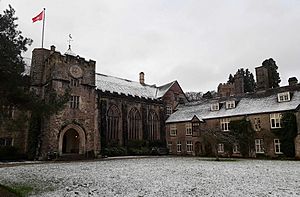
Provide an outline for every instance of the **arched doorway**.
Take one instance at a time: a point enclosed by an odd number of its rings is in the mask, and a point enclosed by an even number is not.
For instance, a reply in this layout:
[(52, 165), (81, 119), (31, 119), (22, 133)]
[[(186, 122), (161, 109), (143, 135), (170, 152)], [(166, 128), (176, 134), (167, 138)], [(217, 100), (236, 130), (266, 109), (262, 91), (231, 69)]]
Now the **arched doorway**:
[(71, 124), (62, 129), (59, 135), (59, 148), (58, 146), (60, 156), (64, 154), (85, 154), (86, 148), (86, 135), (83, 129), (79, 126), (74, 124)]
[(78, 154), (79, 152), (79, 146), (80, 140), (79, 135), (77, 131), (73, 129), (70, 129), (66, 131), (63, 137), (62, 152), (64, 154), (71, 154), (69, 153)]

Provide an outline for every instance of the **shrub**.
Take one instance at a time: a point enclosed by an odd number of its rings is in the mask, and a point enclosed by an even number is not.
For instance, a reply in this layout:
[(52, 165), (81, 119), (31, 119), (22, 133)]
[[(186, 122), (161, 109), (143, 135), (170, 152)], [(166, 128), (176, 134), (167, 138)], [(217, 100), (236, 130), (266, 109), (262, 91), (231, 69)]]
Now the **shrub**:
[(115, 147), (108, 147), (103, 150), (103, 155), (110, 156), (122, 156), (127, 155), (127, 152), (125, 148), (123, 147), (117, 146), (113, 146)]
[(0, 160), (13, 160), (24, 159), (25, 156), (20, 154), (18, 148), (17, 148), (13, 146), (2, 146), (4, 147), (0, 147), (0, 158), (1, 158)]

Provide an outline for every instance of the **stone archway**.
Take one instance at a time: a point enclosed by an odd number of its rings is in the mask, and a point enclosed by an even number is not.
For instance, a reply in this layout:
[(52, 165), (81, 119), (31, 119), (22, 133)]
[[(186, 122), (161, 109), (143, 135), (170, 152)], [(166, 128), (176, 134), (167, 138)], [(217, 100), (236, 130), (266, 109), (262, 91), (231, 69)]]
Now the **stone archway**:
[(75, 154), (79, 154), (79, 141), (80, 143), (79, 135), (77, 131), (73, 129), (70, 129), (66, 131), (63, 137), (62, 151), (63, 155), (65, 153), (69, 154), (71, 153)]
[(59, 139), (59, 155), (68, 154), (84, 154), (85, 152), (85, 148), (86, 138), (85, 133), (83, 129), (77, 125), (75, 125), (71, 124), (66, 127), (60, 132)]

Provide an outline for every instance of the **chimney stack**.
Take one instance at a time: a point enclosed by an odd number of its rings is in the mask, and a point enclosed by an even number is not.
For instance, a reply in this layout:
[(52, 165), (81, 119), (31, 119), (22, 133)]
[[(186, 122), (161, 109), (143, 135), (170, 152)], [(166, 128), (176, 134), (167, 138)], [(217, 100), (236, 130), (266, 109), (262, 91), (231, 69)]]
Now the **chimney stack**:
[(296, 85), (298, 83), (298, 79), (295, 77), (290, 77), (288, 80), (289, 86)]
[(50, 48), (50, 50), (54, 52), (56, 48), (54, 45), (51, 45)]
[(140, 72), (139, 76), (139, 80), (140, 84), (144, 85), (145, 84), (144, 81), (144, 73), (142, 72)]

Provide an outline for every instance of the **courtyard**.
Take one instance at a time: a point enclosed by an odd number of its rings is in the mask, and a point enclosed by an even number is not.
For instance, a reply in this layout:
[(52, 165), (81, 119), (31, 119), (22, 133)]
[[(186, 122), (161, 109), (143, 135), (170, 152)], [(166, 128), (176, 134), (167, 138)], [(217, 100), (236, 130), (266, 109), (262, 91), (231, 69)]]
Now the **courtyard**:
[(212, 158), (184, 157), (146, 157), (136, 158), (125, 158), (107, 159), (96, 161), (41, 163), (13, 166), (0, 166), (0, 184), (12, 187), (28, 187), (32, 188), (31, 196), (73, 196), (165, 196), (277, 196), (300, 196), (300, 162), (296, 161), (262, 160), (232, 159), (226, 159), (217, 162)]

